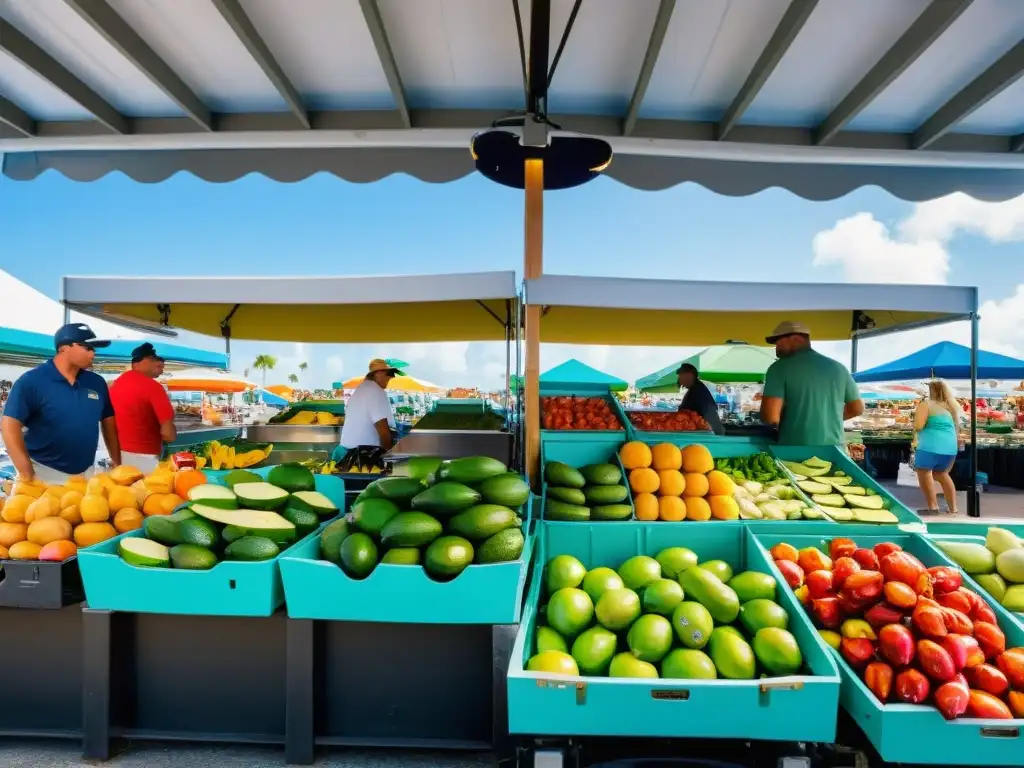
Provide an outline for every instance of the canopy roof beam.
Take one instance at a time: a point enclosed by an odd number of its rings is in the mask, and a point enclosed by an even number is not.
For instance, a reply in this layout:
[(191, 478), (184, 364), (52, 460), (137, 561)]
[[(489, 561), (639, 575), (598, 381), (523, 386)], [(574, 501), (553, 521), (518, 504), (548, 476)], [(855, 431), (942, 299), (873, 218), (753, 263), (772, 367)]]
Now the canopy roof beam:
[(917, 149), (927, 148), (951, 130), (960, 122), (1020, 79), (1024, 74), (1024, 39), (1015, 45), (997, 61), (943, 105), (915, 131), (912, 137), (912, 148)]
[(100, 35), (143, 73), (205, 131), (214, 131), (214, 122), (212, 113), (192, 90), (174, 71), (105, 0), (63, 0), (75, 11)]
[(723, 140), (736, 126), (744, 113), (756, 97), (799, 34), (804, 25), (817, 5), (818, 0), (791, 0), (787, 9), (739, 92), (718, 125), (718, 140)]
[(929, 5), (865, 76), (857, 84), (815, 130), (815, 143), (824, 144), (832, 139), (928, 49), (971, 4), (974, 0), (935, 0)]
[(0, 96), (0, 123), (7, 126), (23, 136), (30, 137), (34, 135), (36, 130), (35, 120), (15, 104), (2, 96)]
[(641, 106), (659, 57), (664, 41), (676, 4), (676, 0), (660, 0), (659, 6), (640, 71), (626, 115), (624, 119), (622, 132), (625, 137), (631, 135), (635, 127)]
[(65, 95), (95, 117), (101, 124), (114, 133), (123, 134), (129, 133), (129, 121), (106, 101), (54, 58), (8, 22), (0, 18), (0, 50), (12, 57)]
[(359, 0), (359, 4), (376, 50), (377, 55), (384, 73), (403, 126), (407, 128), (412, 128), (412, 120), (398, 66), (386, 32), (382, 17), (376, 0)]
[(211, 0), (234, 33), (267, 77), (304, 128), (310, 129), (310, 120), (301, 97), (284, 72), (240, 4), (238, 0)]

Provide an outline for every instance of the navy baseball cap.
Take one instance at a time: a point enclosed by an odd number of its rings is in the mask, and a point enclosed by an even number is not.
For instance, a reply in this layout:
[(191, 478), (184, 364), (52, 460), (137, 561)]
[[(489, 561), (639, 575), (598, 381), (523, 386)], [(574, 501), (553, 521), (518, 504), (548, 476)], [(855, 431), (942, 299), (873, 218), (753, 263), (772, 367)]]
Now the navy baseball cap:
[(136, 363), (148, 358), (152, 358), (163, 363), (164, 359), (157, 352), (151, 343), (146, 342), (132, 350), (131, 357), (131, 362)]
[(61, 326), (54, 335), (54, 343), (55, 349), (74, 344), (78, 344), (94, 348), (106, 348), (112, 343), (108, 340), (97, 339), (95, 334), (89, 326), (81, 323), (72, 323)]

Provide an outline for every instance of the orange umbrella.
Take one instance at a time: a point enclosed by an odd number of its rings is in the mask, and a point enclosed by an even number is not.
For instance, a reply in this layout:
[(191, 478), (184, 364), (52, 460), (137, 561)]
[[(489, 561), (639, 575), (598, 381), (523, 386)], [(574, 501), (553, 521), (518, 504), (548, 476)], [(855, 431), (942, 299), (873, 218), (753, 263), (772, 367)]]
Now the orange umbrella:
[[(397, 392), (421, 392), (440, 393), (444, 389), (430, 382), (407, 375), (396, 377), (390, 380), (388, 387), (388, 391)], [(342, 389), (351, 390), (356, 388), (365, 380), (365, 376), (358, 376), (343, 382)]]
[(266, 391), (271, 392), (271, 393), (290, 400), (294, 400), (294, 388), (283, 384), (277, 384), (266, 387)]
[(230, 373), (208, 369), (192, 368), (176, 372), (160, 379), (170, 392), (199, 392), (215, 394), (228, 394), (244, 392), (255, 388), (259, 385), (247, 381)]

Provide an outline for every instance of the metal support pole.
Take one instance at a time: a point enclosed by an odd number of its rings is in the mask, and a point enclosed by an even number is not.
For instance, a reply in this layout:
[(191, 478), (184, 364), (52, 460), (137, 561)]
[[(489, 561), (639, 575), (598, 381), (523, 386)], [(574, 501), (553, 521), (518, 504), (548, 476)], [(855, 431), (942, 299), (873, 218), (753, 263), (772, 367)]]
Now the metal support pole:
[(970, 364), (971, 374), (970, 431), (969, 464), (970, 477), (968, 485), (967, 508), (968, 517), (981, 517), (980, 496), (977, 486), (978, 458), (977, 443), (977, 388), (978, 366), (979, 326), (979, 316), (975, 313), (971, 314), (971, 353)]
[(505, 337), (506, 353), (506, 365), (504, 406), (507, 418), (511, 413), (511, 395), (510, 391), (511, 383), (511, 353), (512, 335), (511, 318), (508, 318), (510, 323), (506, 327)]
[(854, 334), (851, 339), (851, 357), (850, 368), (851, 374), (856, 374), (858, 367), (858, 337)]
[[(540, 434), (541, 420), (539, 396), (539, 371), (541, 307), (537, 305), (526, 306), (526, 359), (525, 396), (526, 472), (531, 483), (539, 491), (540, 465)], [(543, 207), (544, 173), (543, 159), (527, 159), (525, 163), (524, 274), (527, 280), (539, 278), (542, 274), (543, 254)]]

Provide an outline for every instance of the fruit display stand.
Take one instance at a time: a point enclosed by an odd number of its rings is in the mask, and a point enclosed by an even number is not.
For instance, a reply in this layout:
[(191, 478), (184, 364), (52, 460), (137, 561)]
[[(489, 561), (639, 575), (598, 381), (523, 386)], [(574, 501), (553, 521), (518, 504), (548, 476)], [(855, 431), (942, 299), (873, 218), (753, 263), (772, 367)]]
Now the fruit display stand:
[[(1024, 720), (961, 718), (947, 721), (934, 706), (899, 703), (882, 704), (838, 651), (830, 648), (842, 680), (840, 704), (852, 717), (881, 759), (887, 763), (923, 765), (1024, 765), (1024, 752), (1021, 733)], [(925, 567), (944, 566), (950, 563), (925, 535), (895, 531), (881, 532), (876, 526), (851, 525), (843, 527), (842, 534), (858, 547), (870, 549), (882, 543), (895, 544), (918, 559)], [(828, 551), (830, 543), (820, 535), (773, 531), (767, 532), (752, 528), (747, 533), (765, 561), (773, 560), (768, 550), (783, 543), (798, 549), (814, 547)], [(1005, 612), (989, 599), (988, 604), (995, 613), (1007, 647), (1024, 645), (1024, 629), (1007, 619)], [(801, 610), (791, 616), (812, 632), (814, 627), (807, 613)], [(773, 564), (772, 569), (781, 576), (781, 572)]]
[(627, 532), (622, 525), (597, 523), (566, 525), (543, 523), (539, 537), (537, 558), (527, 604), (509, 665), (509, 719), (511, 732), (561, 748), (572, 737), (733, 739), (745, 741), (834, 741), (839, 694), (839, 675), (833, 659), (810, 625), (794, 620), (802, 608), (780, 580), (776, 588), (778, 603), (794, 618), (790, 625), (804, 659), (798, 674), (758, 679), (652, 679), (554, 675), (527, 670), (527, 661), (537, 652), (536, 640), (545, 564), (557, 555), (573, 555), (589, 570), (601, 565), (615, 568), (635, 555), (653, 556), (668, 547), (688, 547), (703, 561), (714, 559), (728, 562), (737, 572), (746, 569), (772, 574), (771, 566), (747, 535), (746, 526), (730, 525), (679, 526), (656, 523), (633, 523)]
[[(145, 658), (195, 644), (179, 632), (190, 632), (192, 638), (214, 631), (211, 622), (223, 623), (224, 648), (231, 646), (232, 656), (216, 662), (252, 675), (253, 685), (220, 686), (210, 701), (222, 711), (211, 722), (229, 741), (244, 738), (283, 741), (289, 763), (312, 763), (316, 745), (404, 746), (482, 750), (507, 741), (505, 673), (528, 562), (517, 566), (488, 569), (504, 574), (496, 579), (511, 593), (499, 597), (475, 591), (458, 623), (411, 623), (400, 605), (411, 596), (382, 593), (380, 587), (399, 588), (386, 569), (366, 580), (365, 599), (353, 604), (354, 618), (285, 618), (285, 610), (265, 619), (139, 615), (136, 622), (147, 627)], [(286, 278), (123, 279), (65, 278), (64, 303), (122, 324), (127, 319), (233, 339), (319, 343), (423, 343), (457, 341), (504, 341), (510, 349), (517, 341), (518, 289), (513, 272), (425, 276)], [(181, 738), (217, 739), (210, 728), (204, 737), (188, 707), (161, 692), (147, 689), (148, 700), (130, 696), (111, 731), (134, 735), (172, 732), (168, 726), (137, 725), (149, 708), (177, 704)], [(468, 595), (456, 582), (431, 585), (428, 599), (435, 600), (437, 617), (456, 618), (441, 586)], [(235, 713), (219, 694), (237, 699), (254, 700), (263, 707), (245, 728), (243, 707)], [(498, 608), (511, 624), (486, 623)], [(205, 664), (197, 669), (213, 682), (221, 675)], [(379, 315), (381, 306), (388, 307), (382, 322), (368, 323), (365, 318)], [(417, 605), (417, 618), (429, 618), (430, 605)], [(173, 692), (185, 686), (159, 677)], [(497, 588), (488, 576), (480, 586)]]
[[(853, 484), (870, 491), (872, 496), (881, 499), (881, 509), (891, 512), (895, 519), (887, 524), (896, 524), (904, 531), (923, 532), (927, 529), (919, 516), (908, 508), (850, 458), (842, 448), (835, 446), (817, 446), (811, 447), (770, 445), (769, 452), (782, 462), (788, 473), (793, 477), (792, 465), (814, 457), (826, 462), (830, 465), (829, 475), (839, 472), (852, 479)], [(797, 482), (795, 486), (808, 503), (815, 503)], [(845, 519), (836, 518), (837, 522), (854, 522), (865, 524), (867, 520)], [(807, 477), (813, 482), (815, 477)], [(827, 514), (829, 508), (824, 507)], [(817, 504), (820, 509), (823, 505)]]

